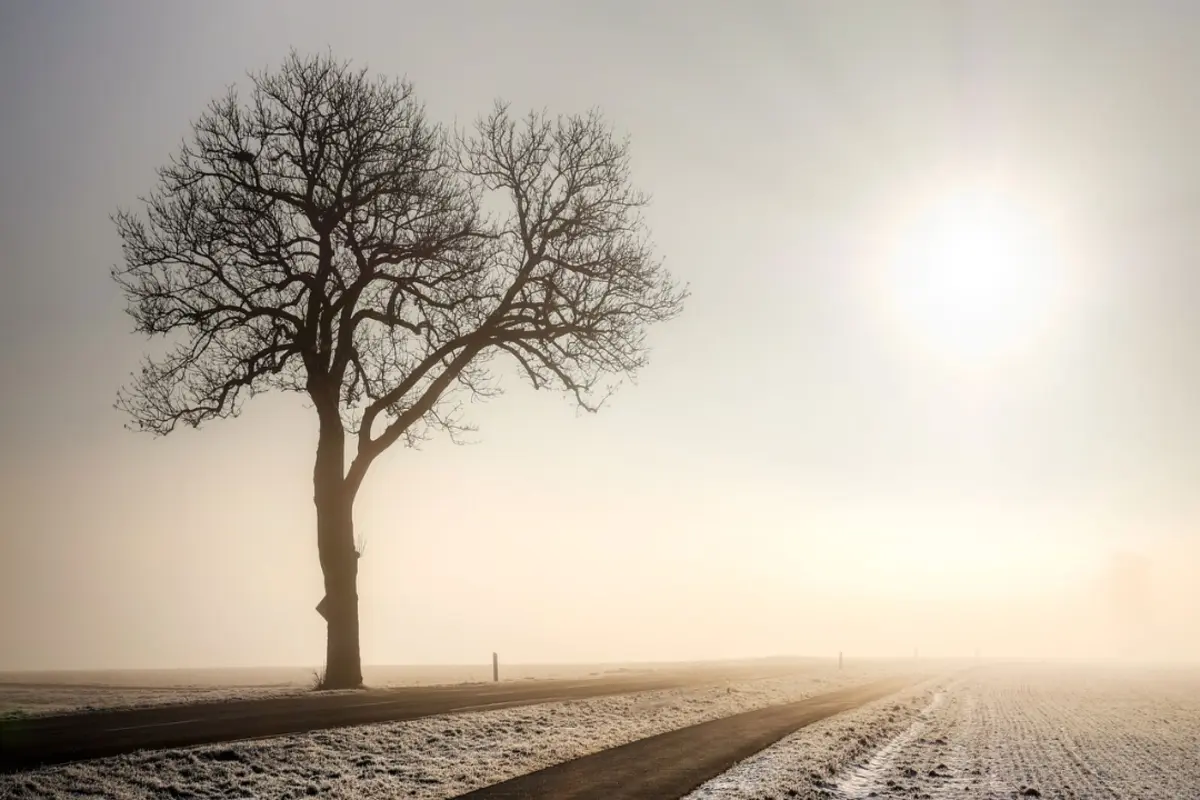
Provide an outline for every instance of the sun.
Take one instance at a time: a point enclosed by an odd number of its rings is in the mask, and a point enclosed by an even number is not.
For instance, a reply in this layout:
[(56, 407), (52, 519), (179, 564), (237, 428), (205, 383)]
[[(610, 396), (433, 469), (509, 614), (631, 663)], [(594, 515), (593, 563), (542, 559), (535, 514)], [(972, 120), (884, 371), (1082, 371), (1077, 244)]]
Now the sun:
[(883, 243), (879, 287), (887, 315), (928, 354), (976, 365), (1020, 353), (1035, 345), (1053, 323), (1065, 289), (1065, 260), (1053, 215), (1006, 187), (982, 182), (963, 182), (947, 190), (939, 191), (893, 215), (893, 224)]

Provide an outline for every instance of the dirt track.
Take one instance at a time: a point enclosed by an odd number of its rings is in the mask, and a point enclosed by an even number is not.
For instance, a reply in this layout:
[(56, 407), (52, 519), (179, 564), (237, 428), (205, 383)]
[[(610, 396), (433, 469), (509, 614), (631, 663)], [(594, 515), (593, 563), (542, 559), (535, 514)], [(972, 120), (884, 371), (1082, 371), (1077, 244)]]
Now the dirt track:
[(702, 723), (612, 748), (461, 795), (458, 800), (664, 800), (683, 797), (702, 784), (731, 768), (734, 764), (808, 724), (886, 696), (914, 683), (914, 679), (895, 678), (839, 691), (780, 706), (774, 706)]
[(440, 714), (491, 709), (650, 690), (685, 687), (726, 680), (747, 680), (793, 674), (796, 666), (757, 666), (741, 667), (709, 667), (579, 680), (522, 681), (437, 687), (409, 687), (327, 695), (313, 695), (103, 711), (0, 721), (0, 772), (9, 772), (38, 766), (124, 754), (139, 750), (177, 747), (306, 732), (326, 728), (405, 720)]

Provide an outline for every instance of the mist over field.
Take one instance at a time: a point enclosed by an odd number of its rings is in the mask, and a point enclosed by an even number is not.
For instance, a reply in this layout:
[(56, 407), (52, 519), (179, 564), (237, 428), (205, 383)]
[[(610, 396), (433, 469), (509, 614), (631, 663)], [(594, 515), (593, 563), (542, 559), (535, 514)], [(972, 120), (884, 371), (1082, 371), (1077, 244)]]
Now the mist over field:
[(504, 96), (515, 110), (574, 114), (598, 107), (630, 144), (631, 181), (654, 196), (645, 220), (664, 262), (692, 291), (682, 315), (649, 331), (650, 363), (597, 414), (579, 414), (559, 394), (529, 390), (513, 365), (496, 363), (504, 396), (468, 406), (472, 445), (395, 446), (373, 465), (354, 506), (362, 653), (365, 665), (522, 663), (677, 661), (778, 655), (1062, 659), (1187, 662), (1200, 660), (1200, 568), (1196, 329), (1195, 195), (1200, 107), (1188, 77), (1200, 69), (1199, 10), (1165, 3), (871, 4), (761, 2), (751, 12), (726, 4), (578, 4), (364, 3), (345, 16), (309, 1), (286, 4), (14, 3), (0, 11), (0, 234), (5, 287), (0, 294), (0, 509), (0, 670), (316, 667), (325, 657), (313, 484), (317, 418), (295, 394), (254, 397), (240, 416), (155, 439), (125, 431), (113, 398), (151, 344), (134, 334), (108, 269), (123, 258), (110, 213), (137, 205), (210, 100), (296, 51), (335, 54), (382, 76), (408, 77), (433, 122), (466, 125)]
[(816, 800), (1200, 797), (1200, 268), (1200, 92), (1200, 4), (1165, 0), (607, 0), (206, 2), (17, 0), (0, 3), (0, 797), (6, 800), (273, 798)]

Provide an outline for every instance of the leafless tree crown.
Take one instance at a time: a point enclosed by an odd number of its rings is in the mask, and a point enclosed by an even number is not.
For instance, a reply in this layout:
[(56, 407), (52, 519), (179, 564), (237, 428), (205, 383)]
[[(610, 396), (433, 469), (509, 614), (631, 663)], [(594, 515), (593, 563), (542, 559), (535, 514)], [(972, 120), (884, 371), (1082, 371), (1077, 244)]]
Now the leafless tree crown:
[(646, 325), (676, 316), (686, 295), (654, 256), (640, 212), (647, 200), (630, 186), (628, 150), (597, 113), (558, 118), (536, 113), (515, 121), (501, 104), (468, 131), (450, 132), (428, 121), (408, 82), (379, 79), (328, 56), (306, 58), (293, 53), (278, 71), (254, 75), (246, 103), (232, 89), (198, 118), (191, 138), (159, 173), (159, 182), (138, 213), (123, 210), (114, 217), (123, 242), (124, 264), (113, 269), (140, 333), (170, 336), (170, 350), (148, 360), (117, 400), (137, 428), (165, 435), (176, 427), (237, 414), (244, 398), (272, 387), (309, 394), (323, 422), (357, 435), (362, 467), (399, 438), (412, 445), (432, 429), (462, 432), (461, 397), (495, 393), (487, 363), (494, 355), (510, 355), (533, 386), (565, 389), (584, 409), (595, 410), (606, 396), (605, 376), (632, 376), (646, 361)]

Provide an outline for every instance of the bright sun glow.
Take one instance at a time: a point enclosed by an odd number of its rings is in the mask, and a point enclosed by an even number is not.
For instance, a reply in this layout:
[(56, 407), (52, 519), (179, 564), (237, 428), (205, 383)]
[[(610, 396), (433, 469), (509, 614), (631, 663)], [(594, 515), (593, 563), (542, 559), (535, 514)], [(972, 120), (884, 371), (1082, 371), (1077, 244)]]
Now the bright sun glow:
[(972, 363), (1017, 353), (1036, 343), (1055, 319), (1064, 286), (1063, 256), (1051, 217), (1033, 204), (1023, 203), (1014, 193), (984, 184), (970, 184), (937, 195), (892, 217), (898, 222), (884, 244), (882, 286), (885, 304), (906, 330), (935, 356)]

